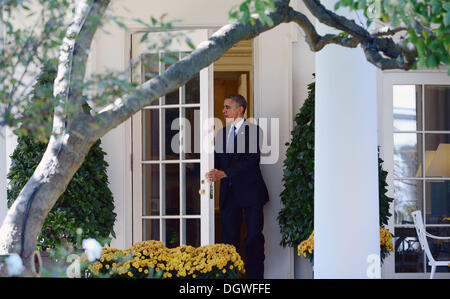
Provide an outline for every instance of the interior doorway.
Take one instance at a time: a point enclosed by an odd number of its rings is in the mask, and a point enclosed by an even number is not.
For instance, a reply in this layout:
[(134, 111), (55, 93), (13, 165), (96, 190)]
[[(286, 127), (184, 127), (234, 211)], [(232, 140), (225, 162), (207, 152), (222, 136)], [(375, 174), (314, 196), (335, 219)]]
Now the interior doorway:
[[(253, 95), (253, 40), (245, 40), (239, 42), (230, 49), (218, 60), (214, 64), (214, 117), (221, 120), (225, 127), (225, 120), (222, 113), (224, 100), (227, 95), (239, 93), (245, 97), (247, 101), (247, 108), (245, 114), (245, 118), (252, 118), (254, 114)], [(221, 222), (219, 208), (219, 200), (220, 182), (215, 182), (215, 192), (215, 243), (221, 243)], [(243, 242), (246, 236), (245, 219), (244, 214), (241, 230), (241, 246), (240, 250), (242, 259), (245, 259), (244, 245)], [(218, 129), (216, 127), (216, 134)]]

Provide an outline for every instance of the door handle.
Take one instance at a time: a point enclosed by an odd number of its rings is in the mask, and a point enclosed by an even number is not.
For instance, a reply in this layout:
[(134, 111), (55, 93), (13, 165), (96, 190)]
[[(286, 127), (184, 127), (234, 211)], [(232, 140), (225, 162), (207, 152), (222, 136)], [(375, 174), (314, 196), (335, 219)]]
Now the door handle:
[[(198, 191), (200, 195), (206, 194), (204, 193), (207, 192), (203, 189), (199, 189), (199, 191)], [(201, 182), (202, 185), (204, 185), (206, 181), (204, 180), (206, 179), (202, 179)]]

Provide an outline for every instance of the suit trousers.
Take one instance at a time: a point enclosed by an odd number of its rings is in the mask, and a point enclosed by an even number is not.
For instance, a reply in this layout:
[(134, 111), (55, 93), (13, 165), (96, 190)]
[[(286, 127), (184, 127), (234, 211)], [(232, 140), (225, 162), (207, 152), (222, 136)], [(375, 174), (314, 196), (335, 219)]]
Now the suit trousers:
[(220, 211), (221, 216), (222, 234), (222, 243), (234, 245), (238, 253), (241, 254), (240, 249), (240, 231), (242, 220), (242, 210), (244, 210), (246, 222), (247, 234), (244, 243), (245, 257), (245, 266), (246, 274), (248, 279), (264, 279), (264, 261), (265, 257), (264, 250), (264, 244), (265, 240), (262, 232), (264, 223), (263, 218), (263, 206), (261, 205), (241, 208), (230, 204), (225, 204)]

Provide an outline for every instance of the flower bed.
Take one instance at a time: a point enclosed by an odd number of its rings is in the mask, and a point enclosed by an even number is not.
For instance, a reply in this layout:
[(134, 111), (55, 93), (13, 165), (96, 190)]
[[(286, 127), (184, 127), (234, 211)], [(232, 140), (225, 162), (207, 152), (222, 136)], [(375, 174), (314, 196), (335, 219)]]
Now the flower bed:
[(243, 261), (232, 245), (220, 244), (208, 245), (196, 248), (188, 245), (185, 245), (174, 248), (165, 248), (163, 242), (150, 240), (136, 243), (130, 248), (125, 250), (121, 250), (113, 248), (103, 248), (100, 260), (90, 265), (88, 268), (93, 277), (119, 277), (142, 278), (225, 278), (229, 279), (238, 278), (245, 272)]
[[(387, 257), (393, 249), (392, 234), (388, 230), (383, 227), (380, 227), (380, 253), (381, 261), (383, 262), (385, 257)], [(305, 257), (313, 265), (314, 253), (314, 232), (312, 232), (308, 239), (301, 242), (298, 246), (298, 255)]]

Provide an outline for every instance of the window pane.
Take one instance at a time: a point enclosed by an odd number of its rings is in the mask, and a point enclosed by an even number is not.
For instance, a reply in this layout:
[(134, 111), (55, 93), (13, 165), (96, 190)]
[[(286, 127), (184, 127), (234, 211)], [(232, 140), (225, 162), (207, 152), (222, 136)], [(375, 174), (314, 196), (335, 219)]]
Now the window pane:
[(160, 240), (160, 235), (159, 228), (160, 220), (158, 219), (144, 219), (143, 222), (143, 241), (148, 240)]
[[(164, 65), (164, 69), (166, 70), (173, 64), (179, 60), (179, 53), (177, 52), (167, 52), (163, 54), (162, 58)], [(180, 102), (179, 98), (180, 90), (181, 89), (176, 89), (176, 90), (172, 92), (165, 95), (164, 99), (163, 104), (179, 104)]]
[[(450, 261), (450, 242), (431, 238), (427, 238), (431, 253), (435, 260), (440, 261)], [(436, 236), (446, 237), (450, 236), (450, 227), (428, 227), (427, 230), (430, 233)], [(450, 273), (450, 267), (437, 267), (435, 272), (439, 272)], [(428, 264), (428, 257), (427, 259), (427, 272), (431, 272), (431, 268)]]
[(143, 206), (142, 208), (143, 216), (159, 215), (160, 191), (159, 193), (160, 188), (159, 185), (160, 177), (159, 164), (147, 164), (142, 166), (143, 174)]
[(185, 120), (184, 128), (183, 133), (184, 138), (183, 139), (183, 148), (185, 159), (200, 159), (200, 108), (183, 108), (183, 112)]
[(399, 177), (422, 177), (422, 167), (420, 166), (422, 161), (422, 134), (408, 133), (394, 133), (394, 176)]
[[(144, 82), (153, 78), (159, 75), (159, 69), (160, 63), (159, 54), (152, 54), (148, 53), (150, 54), (142, 54), (141, 57), (141, 70), (143, 82)], [(154, 100), (151, 104), (152, 106), (155, 105), (159, 105), (159, 98), (158, 100)]]
[(190, 215), (200, 215), (200, 196), (199, 192), (200, 186), (200, 163), (187, 163), (183, 165), (185, 169), (185, 181), (186, 183), (184, 191), (185, 192), (184, 197), (185, 204), (184, 205), (185, 210), (183, 214)]
[(425, 149), (427, 154), (426, 157), (426, 167), (427, 165), (426, 174), (427, 177), (450, 177), (450, 134), (430, 134), (425, 135)]
[(411, 212), (422, 209), (423, 187), (423, 182), (419, 180), (394, 180), (394, 196), (395, 224), (413, 224), (413, 219), (411, 215)]
[(425, 130), (434, 131), (450, 131), (450, 85), (444, 86), (430, 85), (426, 85), (424, 94), (425, 110)]
[(199, 73), (197, 73), (186, 83), (185, 88), (185, 102), (189, 104), (196, 103), (200, 103), (200, 78)]
[(424, 269), (424, 255), (420, 247), (419, 241), (416, 233), (415, 228), (395, 228), (394, 238), (395, 260), (395, 273), (423, 273)]
[(164, 100), (166, 105), (171, 104), (179, 104), (179, 96), (180, 90), (178, 89), (165, 95), (165, 99)]
[(144, 82), (153, 78), (159, 75), (159, 55), (155, 53), (148, 53), (146, 54), (142, 54), (141, 57), (141, 62), (143, 75), (142, 77)]
[(165, 206), (163, 210), (165, 215), (180, 215), (180, 200), (179, 196), (180, 194), (179, 190), (180, 186), (179, 173), (179, 163), (175, 164), (163, 164), (163, 173), (165, 173), (165, 200), (164, 202)]
[(184, 219), (185, 223), (184, 228), (185, 232), (185, 241), (186, 245), (190, 245), (194, 247), (199, 247), (200, 245), (200, 236), (201, 232), (200, 231), (200, 219)]
[(142, 112), (142, 134), (143, 138), (142, 145), (142, 160), (159, 160), (159, 109), (143, 109)]
[(426, 193), (426, 220), (425, 220), (427, 224), (450, 224), (446, 219), (450, 219), (450, 180), (441, 180), (437, 181), (426, 181), (425, 189)]
[(179, 246), (180, 246), (180, 220), (178, 219), (163, 219), (165, 236), (165, 244), (167, 248), (173, 248)]
[(162, 134), (166, 134), (163, 137), (164, 141), (163, 160), (175, 160), (179, 159), (179, 140), (180, 136), (179, 131), (179, 108), (172, 108), (170, 109), (162, 109), (162, 111), (164, 122), (164, 129)]
[(421, 104), (422, 100), (421, 89), (421, 85), (393, 85), (393, 107), (394, 131), (414, 131), (421, 130)]

